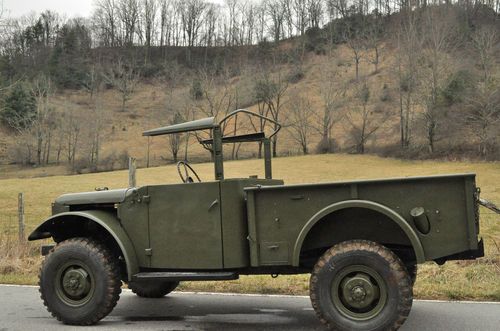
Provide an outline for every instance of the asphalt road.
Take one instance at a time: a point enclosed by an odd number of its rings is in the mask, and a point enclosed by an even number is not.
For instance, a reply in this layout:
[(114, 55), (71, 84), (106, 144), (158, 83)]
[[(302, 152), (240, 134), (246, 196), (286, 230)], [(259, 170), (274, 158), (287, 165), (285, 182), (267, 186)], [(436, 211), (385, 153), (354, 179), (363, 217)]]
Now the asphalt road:
[[(88, 327), (74, 327), (62, 325), (49, 315), (39, 298), (37, 287), (4, 286), (0, 284), (0, 331), (13, 330), (71, 330), (75, 329), (86, 330), (256, 330), (323, 330), (314, 313), (307, 297), (242, 295), (198, 294), (177, 292), (161, 299), (144, 299), (137, 297), (127, 290), (122, 293), (121, 298), (113, 312), (96, 326)], [(426, 301), (415, 301), (410, 316), (401, 330), (500, 330), (500, 303), (469, 303)]]

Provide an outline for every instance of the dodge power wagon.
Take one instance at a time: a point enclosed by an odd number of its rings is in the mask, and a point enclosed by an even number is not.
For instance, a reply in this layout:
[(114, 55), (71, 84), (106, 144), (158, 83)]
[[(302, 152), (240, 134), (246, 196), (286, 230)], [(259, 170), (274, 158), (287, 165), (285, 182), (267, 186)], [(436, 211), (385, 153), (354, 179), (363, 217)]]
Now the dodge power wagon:
[[(183, 183), (150, 185), (124, 189), (68, 194), (58, 197), (52, 205), (52, 215), (32, 232), (28, 240), (51, 238), (57, 244), (42, 246), (42, 254), (46, 256), (39, 275), (41, 298), (53, 316), (64, 323), (74, 325), (92, 325), (108, 315), (117, 303), (123, 281), (138, 297), (161, 298), (175, 289), (181, 281), (234, 280), (241, 275), (262, 274), (272, 275), (295, 274), (310, 274), (310, 298), (315, 312), (326, 328), (337, 330), (396, 330), (404, 323), (411, 310), (413, 296), (412, 291), (418, 264), (430, 261), (442, 264), (449, 260), (474, 259), (484, 255), (483, 241), (479, 238), (479, 191), (475, 184), (475, 174), (458, 174), (437, 176), (348, 181), (312, 184), (287, 185), (281, 180), (272, 178), (270, 142), (281, 126), (273, 120), (245, 110), (236, 110), (220, 121), (209, 118), (163, 127), (144, 132), (144, 137), (198, 131), (204, 131), (209, 139), (198, 140), (212, 152), (216, 180), (203, 182), (186, 160), (176, 164)], [(224, 178), (223, 145), (243, 142), (260, 143), (264, 151), (265, 178)], [(225, 136), (223, 128), (238, 115), (271, 123), (275, 130), (271, 133), (261, 132)]]

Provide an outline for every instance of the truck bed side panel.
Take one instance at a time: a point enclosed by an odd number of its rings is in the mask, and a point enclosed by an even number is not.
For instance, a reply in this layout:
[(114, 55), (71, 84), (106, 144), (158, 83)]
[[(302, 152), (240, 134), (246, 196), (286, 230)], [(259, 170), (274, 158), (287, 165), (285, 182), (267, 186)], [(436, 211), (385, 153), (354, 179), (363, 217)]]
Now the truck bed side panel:
[[(430, 260), (477, 248), (477, 235), (473, 210), (474, 174), (464, 175), (422, 177), (384, 180), (361, 181), (327, 184), (282, 186), (271, 188), (265, 188), (248, 191), (252, 196), (253, 206), (247, 206), (254, 212), (255, 246), (251, 251), (253, 255), (258, 254), (258, 265), (290, 265), (295, 242), (305, 224), (320, 210), (335, 203), (347, 200), (366, 200), (378, 203), (391, 209), (401, 216), (417, 234), (424, 248), (425, 258)], [(411, 210), (416, 207), (423, 207), (431, 225), (431, 230), (427, 235), (418, 231), (410, 214)], [(352, 228), (354, 234), (357, 224), (355, 219), (347, 219), (345, 226)], [(325, 238), (335, 237), (335, 233), (324, 233)]]

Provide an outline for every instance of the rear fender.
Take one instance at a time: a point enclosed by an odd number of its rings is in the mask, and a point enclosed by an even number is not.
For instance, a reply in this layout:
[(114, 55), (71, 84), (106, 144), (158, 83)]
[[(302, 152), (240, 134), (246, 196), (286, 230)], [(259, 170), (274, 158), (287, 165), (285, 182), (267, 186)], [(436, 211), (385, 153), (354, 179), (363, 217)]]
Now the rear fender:
[[(54, 237), (56, 231), (61, 229), (61, 227), (67, 227), (71, 226), (75, 218), (84, 219), (99, 225), (112, 236), (118, 245), (125, 260), (128, 278), (129, 281), (133, 275), (139, 272), (139, 267), (134, 247), (129, 237), (121, 225), (117, 217), (112, 213), (104, 211), (94, 210), (89, 211), (84, 211), (66, 212), (55, 215), (47, 219), (40, 225), (29, 235), (28, 240), (32, 241), (52, 237)], [(69, 220), (73, 220), (70, 222), (66, 222)]]
[(326, 207), (314, 215), (305, 225), (301, 231), (295, 243), (292, 260), (292, 265), (295, 266), (299, 265), (302, 246), (307, 235), (314, 225), (320, 221), (326, 216), (334, 212), (347, 208), (367, 208), (383, 214), (396, 223), (404, 232), (410, 241), (412, 245), (418, 263), (425, 263), (425, 256), (423, 247), (416, 233), (403, 217), (393, 210), (381, 204), (375, 202), (364, 200), (349, 200), (333, 204)]

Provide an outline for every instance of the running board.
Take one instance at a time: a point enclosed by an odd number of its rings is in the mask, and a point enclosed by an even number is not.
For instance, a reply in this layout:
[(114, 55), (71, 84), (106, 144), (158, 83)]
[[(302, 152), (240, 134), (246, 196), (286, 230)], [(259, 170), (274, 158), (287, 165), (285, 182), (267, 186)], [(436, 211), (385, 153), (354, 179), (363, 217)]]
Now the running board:
[(136, 274), (132, 278), (136, 281), (156, 280), (177, 281), (201, 281), (224, 280), (234, 280), (239, 278), (238, 274), (231, 272), (141, 272)]

